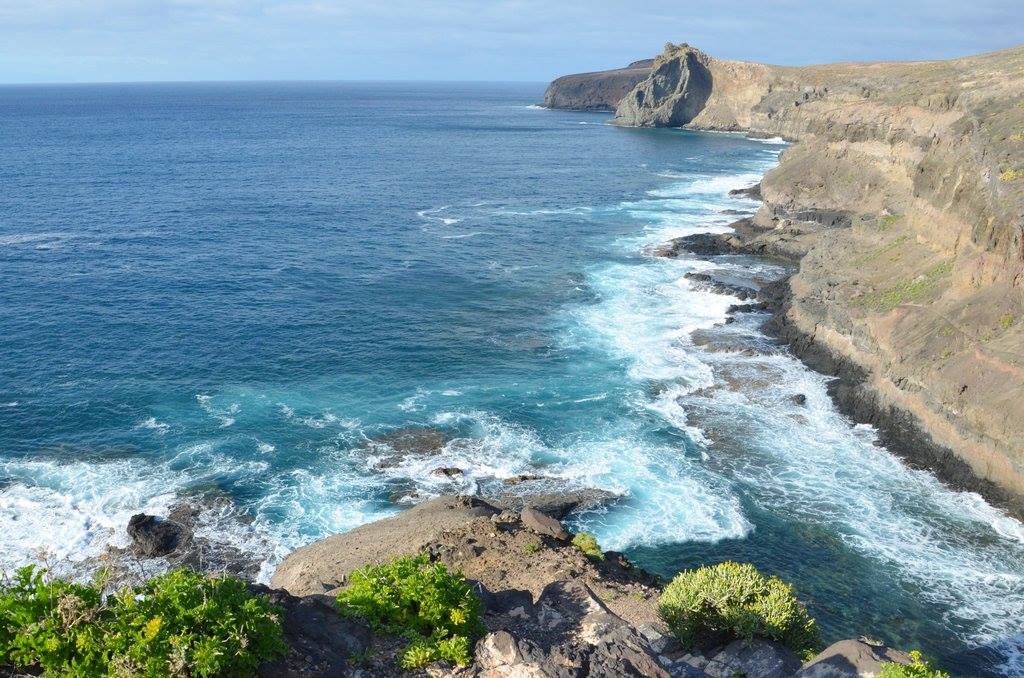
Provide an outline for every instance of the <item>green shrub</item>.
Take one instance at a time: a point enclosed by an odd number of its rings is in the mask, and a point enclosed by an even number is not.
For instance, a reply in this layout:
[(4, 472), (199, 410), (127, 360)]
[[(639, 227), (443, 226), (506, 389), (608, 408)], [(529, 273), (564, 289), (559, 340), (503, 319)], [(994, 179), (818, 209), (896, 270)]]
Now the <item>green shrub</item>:
[(0, 586), (0, 663), (41, 668), (46, 676), (253, 676), (260, 662), (280, 656), (286, 650), (277, 611), (264, 597), (251, 594), (243, 581), (228, 577), (218, 578), (178, 569), (152, 579), (143, 586), (105, 595), (102, 577), (87, 585), (47, 578), (45, 571), (29, 566), (18, 570), (11, 580)]
[(1016, 168), (1010, 168), (1002, 172), (999, 177), (1002, 182), (1013, 182), (1024, 178), (1024, 169)]
[(950, 678), (950, 674), (937, 669), (930, 661), (924, 658), (919, 651), (910, 652), (912, 663), (907, 665), (887, 662), (882, 664), (878, 677), (883, 678)]
[(599, 545), (594, 535), (584, 532), (576, 534), (573, 538), (572, 543), (588, 557), (597, 560), (604, 560), (604, 554)]
[(1015, 322), (1015, 318), (1012, 314), (1008, 313), (1004, 313), (999, 320), (999, 324), (1002, 329), (1008, 329), (1013, 326)]
[(449, 572), (442, 563), (431, 564), (425, 555), (416, 557), (403, 557), (386, 564), (366, 566), (352, 573), (347, 587), (338, 595), (337, 602), (343, 614), (361, 617), (367, 620), (375, 630), (405, 636), (411, 641), (403, 653), (401, 662), (404, 668), (416, 668), (440, 659), (463, 667), (471, 662), (471, 643), (484, 631), (480, 618), (481, 604), (462, 574)]
[(726, 562), (680, 573), (665, 589), (658, 602), (658, 613), (685, 648), (729, 641), (740, 638), (763, 637), (780, 642), (806, 656), (818, 649), (820, 640), (816, 624), (796, 598), (792, 588), (778, 577), (761, 575), (752, 565)]
[(525, 544), (523, 548), (524, 552), (530, 554), (537, 553), (540, 549), (540, 544), (537, 542), (530, 542)]

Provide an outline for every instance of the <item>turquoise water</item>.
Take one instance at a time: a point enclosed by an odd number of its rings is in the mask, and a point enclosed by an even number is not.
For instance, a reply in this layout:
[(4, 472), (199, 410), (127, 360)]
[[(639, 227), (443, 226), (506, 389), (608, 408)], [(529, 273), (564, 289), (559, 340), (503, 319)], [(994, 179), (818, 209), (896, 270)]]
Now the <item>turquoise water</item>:
[[(969, 494), (951, 492), (876, 446), (874, 432), (839, 416), (825, 394), (826, 383), (761, 334), (756, 313), (721, 327), (733, 298), (702, 288), (683, 275), (708, 270), (753, 284), (785, 273), (778, 264), (743, 258), (661, 260), (648, 249), (676, 235), (720, 229), (755, 203), (726, 197), (773, 166), (783, 145), (734, 135), (612, 128), (605, 116), (540, 110), (540, 85), (277, 84), (0, 87), (0, 564), (11, 568), (46, 548), (68, 569), (124, 539), (123, 528), (132, 512), (162, 512), (181, 495), (217, 493), (232, 500), (203, 514), (204, 535), (258, 553), (264, 580), (289, 549), (401, 509), (395, 498), (491, 488), (511, 474), (539, 473), (623, 495), (620, 503), (576, 518), (608, 548), (625, 550), (644, 566), (668, 576), (683, 567), (726, 558), (749, 560), (792, 581), (831, 639), (865, 634), (928, 651), (960, 674), (1021, 673), (1019, 646), (1024, 603), (1024, 526)], [(441, 430), (449, 440), (439, 455), (406, 457), (381, 467), (382, 448), (367, 441), (409, 425)], [(690, 333), (714, 328), (740, 350), (712, 351), (694, 343)], [(451, 480), (430, 474), (441, 465), (462, 467), (466, 475)]]

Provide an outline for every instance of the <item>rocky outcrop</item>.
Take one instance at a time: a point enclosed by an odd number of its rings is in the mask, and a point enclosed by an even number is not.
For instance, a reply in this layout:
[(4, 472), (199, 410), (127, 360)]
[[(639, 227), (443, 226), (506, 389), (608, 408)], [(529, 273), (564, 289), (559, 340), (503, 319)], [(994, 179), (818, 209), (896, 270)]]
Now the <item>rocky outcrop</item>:
[(878, 644), (870, 644), (862, 640), (845, 640), (832, 644), (794, 675), (798, 678), (844, 678), (852, 676), (871, 678), (879, 674), (883, 663), (909, 664), (912, 660), (909, 654)]
[(794, 142), (760, 184), (764, 203), (740, 238), (746, 251), (798, 259), (800, 269), (788, 280), (788, 298), (775, 327), (811, 365), (842, 377), (834, 392), (848, 414), (881, 427), (887, 443), (912, 460), (941, 470), (949, 481), (978, 490), (1020, 512), (1024, 495), (1024, 178), (1024, 52), (1024, 47), (943, 62), (840, 64), (794, 68), (715, 59), (687, 45), (670, 45), (656, 60), (650, 75), (619, 103), (614, 123), (644, 126), (685, 125), (694, 129), (741, 130), (757, 136), (780, 136)]
[(407, 639), (372, 632), (359, 621), (338, 616), (331, 597), (320, 592), (341, 586), (353, 569), (413, 552), (424, 552), (433, 560), (465, 574), (483, 604), (484, 635), (476, 642), (473, 664), (462, 669), (438, 663), (411, 674), (486, 678), (620, 676), (643, 678), (730, 678), (738, 674), (753, 678), (782, 678), (810, 670), (806, 675), (853, 678), (882, 661), (907, 661), (905, 654), (851, 640), (836, 644), (804, 668), (791, 650), (768, 640), (756, 638), (696, 649), (683, 648), (665, 627), (655, 611), (662, 584), (618, 554), (607, 551), (603, 560), (591, 558), (565, 540), (561, 523), (527, 507), (522, 513), (501, 510), (474, 497), (445, 496), (424, 503), (397, 516), (362, 526), (347, 534), (327, 538), (289, 555), (273, 579), (273, 591), (260, 586), (284, 612), (283, 625), (290, 649), (286, 657), (260, 669), (263, 676), (318, 676), (351, 675), (370, 677), (411, 675), (400, 669), (396, 660)]
[(543, 105), (547, 108), (592, 111), (614, 111), (619, 101), (650, 74), (653, 60), (649, 59), (631, 63), (624, 68), (600, 72), (569, 75), (558, 78), (550, 84), (545, 93)]

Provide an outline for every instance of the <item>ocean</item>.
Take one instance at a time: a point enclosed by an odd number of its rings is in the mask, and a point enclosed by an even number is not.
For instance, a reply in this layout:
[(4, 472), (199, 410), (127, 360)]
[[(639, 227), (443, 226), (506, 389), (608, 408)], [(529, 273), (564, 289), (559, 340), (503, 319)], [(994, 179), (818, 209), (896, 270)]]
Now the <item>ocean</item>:
[[(1024, 526), (975, 495), (948, 490), (926, 472), (910, 469), (876, 442), (876, 432), (840, 416), (826, 394), (827, 378), (808, 370), (761, 330), (764, 313), (743, 313), (724, 325), (729, 307), (742, 301), (685, 274), (708, 273), (753, 287), (787, 273), (786, 264), (742, 256), (658, 258), (650, 250), (673, 236), (718, 231), (758, 204), (727, 193), (752, 184), (776, 163), (786, 144), (732, 134), (614, 128), (606, 115), (542, 110), (542, 84), (392, 83), (212, 83), (0, 87), (0, 566), (9, 569), (45, 554), (58, 570), (81, 574), (111, 545), (126, 544), (125, 524), (134, 512), (164, 513), (184, 497), (203, 507), (200, 531), (206, 538), (252, 553), (264, 581), (290, 549), (395, 512), (411, 502), (447, 492), (493, 492), (516, 474), (543, 475), (552, 487), (601, 488), (621, 498), (575, 516), (572, 523), (661, 576), (725, 558), (748, 561), (793, 583), (830, 640), (866, 635), (933, 655), (957, 674), (1024, 675)], [(387, 446), (397, 430), (434, 440), (440, 449), (402, 455)]]

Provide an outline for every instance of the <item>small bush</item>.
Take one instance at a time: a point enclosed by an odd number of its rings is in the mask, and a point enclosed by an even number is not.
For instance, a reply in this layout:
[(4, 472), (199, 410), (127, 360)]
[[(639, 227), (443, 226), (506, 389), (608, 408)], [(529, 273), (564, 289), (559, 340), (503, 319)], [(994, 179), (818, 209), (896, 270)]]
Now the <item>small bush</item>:
[(573, 538), (572, 543), (588, 557), (597, 560), (604, 560), (604, 554), (599, 545), (594, 535), (584, 532), (576, 534)]
[(919, 651), (910, 652), (912, 663), (907, 665), (887, 662), (882, 664), (879, 678), (950, 678), (950, 674), (937, 669), (930, 661), (924, 658)]
[(1013, 182), (1024, 178), (1024, 169), (1011, 168), (1002, 172), (999, 177), (1002, 182)]
[(820, 640), (816, 624), (796, 598), (792, 588), (778, 577), (761, 575), (752, 565), (726, 562), (680, 573), (665, 589), (658, 602), (658, 613), (685, 648), (731, 641), (740, 638), (763, 637), (780, 642), (806, 656), (818, 649)]
[(538, 552), (540, 549), (540, 544), (537, 542), (530, 542), (525, 544), (523, 548), (524, 552), (528, 554), (532, 554)]
[(251, 594), (244, 582), (230, 577), (216, 578), (179, 569), (154, 578), (140, 588), (130, 588), (105, 596), (102, 577), (87, 585), (47, 578), (45, 572), (30, 566), (18, 570), (12, 580), (0, 587), (0, 662), (22, 667), (39, 667), (45, 676), (252, 676), (261, 662), (281, 655), (286, 650), (277, 612), (264, 597)]
[(1002, 329), (1008, 329), (1013, 326), (1015, 322), (1015, 318), (1012, 314), (1008, 313), (1004, 313), (999, 320), (999, 324)]
[(403, 652), (401, 663), (404, 668), (416, 668), (440, 659), (463, 667), (471, 662), (471, 644), (483, 631), (480, 615), (481, 604), (461, 573), (451, 573), (441, 563), (431, 564), (425, 555), (415, 557), (403, 557), (386, 564), (368, 566), (351, 573), (347, 587), (338, 595), (337, 602), (342, 614), (365, 618), (375, 630), (404, 636), (411, 641)]

